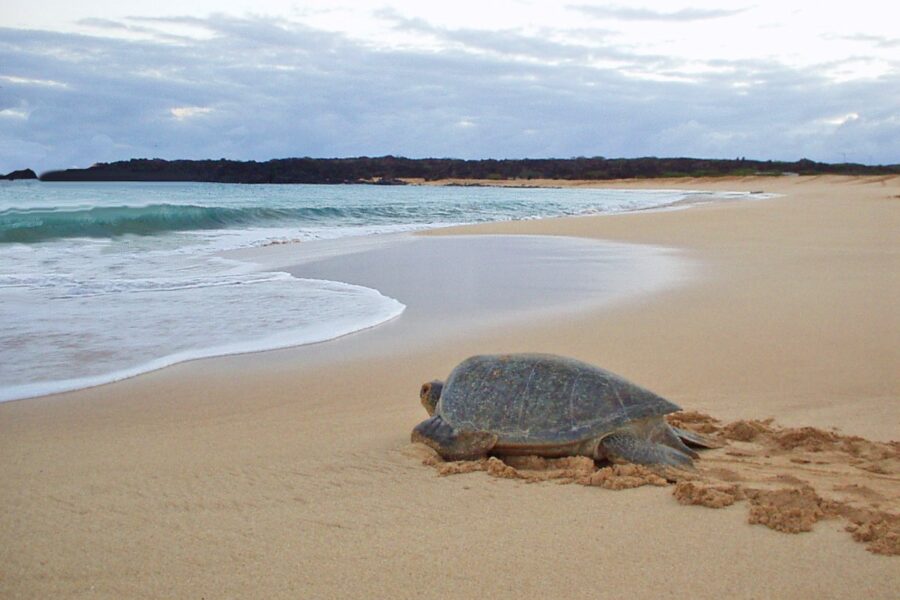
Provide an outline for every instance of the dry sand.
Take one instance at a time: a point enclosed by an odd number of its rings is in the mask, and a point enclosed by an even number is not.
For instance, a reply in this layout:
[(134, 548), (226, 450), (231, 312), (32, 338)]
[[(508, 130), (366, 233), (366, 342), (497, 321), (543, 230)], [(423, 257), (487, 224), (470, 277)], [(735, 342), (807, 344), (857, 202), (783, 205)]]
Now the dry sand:
[[(652, 597), (678, 593), (700, 598), (895, 597), (900, 584), (900, 557), (875, 553), (892, 549), (896, 520), (871, 515), (900, 512), (897, 438), (900, 431), (900, 238), (900, 178), (785, 177), (613, 183), (604, 186), (755, 190), (785, 194), (773, 200), (710, 204), (685, 210), (498, 224), (441, 233), (532, 233), (583, 236), (675, 247), (700, 265), (702, 278), (625, 304), (424, 339), (394, 323), (320, 346), (188, 363), (96, 389), (0, 405), (0, 598), (389, 597), (393, 598)], [(447, 466), (407, 440), (411, 428), (425, 416), (415, 396), (421, 381), (445, 376), (459, 360), (475, 352), (527, 350), (565, 353), (611, 369), (702, 415), (688, 414), (685, 424), (719, 436), (727, 446), (703, 453), (697, 480), (663, 485), (642, 471), (617, 468), (601, 472), (581, 461)], [(590, 486), (555, 484), (586, 477)], [(442, 471), (477, 471), (442, 477)]]

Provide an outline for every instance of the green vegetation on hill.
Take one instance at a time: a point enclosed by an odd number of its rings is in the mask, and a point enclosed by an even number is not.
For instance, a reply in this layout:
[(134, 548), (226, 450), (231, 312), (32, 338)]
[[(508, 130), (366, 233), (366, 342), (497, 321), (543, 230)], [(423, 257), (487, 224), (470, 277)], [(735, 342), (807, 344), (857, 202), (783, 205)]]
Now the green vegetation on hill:
[(72, 169), (43, 173), (42, 181), (188, 181), (234, 183), (351, 183), (379, 181), (383, 183), (397, 183), (400, 178), (419, 178), (434, 180), (450, 178), (500, 180), (515, 179), (603, 180), (607, 179), (711, 176), (774, 175), (789, 173), (805, 175), (832, 174), (855, 175), (883, 175), (900, 174), (900, 165), (872, 166), (849, 163), (836, 164), (820, 163), (805, 159), (794, 162), (676, 158), (661, 158), (607, 159), (602, 157), (559, 159), (513, 159), (505, 160), (419, 159), (386, 156), (372, 157), (316, 159), (312, 158), (277, 159), (265, 161), (135, 159), (110, 163), (99, 163), (85, 169)]

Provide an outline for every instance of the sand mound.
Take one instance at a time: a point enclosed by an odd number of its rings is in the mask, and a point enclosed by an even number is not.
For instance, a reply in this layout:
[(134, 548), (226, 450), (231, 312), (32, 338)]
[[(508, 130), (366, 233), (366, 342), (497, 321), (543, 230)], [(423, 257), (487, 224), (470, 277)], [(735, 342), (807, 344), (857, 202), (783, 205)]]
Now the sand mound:
[(806, 486), (798, 489), (780, 489), (771, 491), (751, 489), (745, 490), (751, 506), (748, 520), (752, 524), (761, 524), (775, 530), (790, 533), (798, 533), (804, 531), (811, 531), (813, 524), (820, 520), (837, 516), (837, 507), (835, 503), (825, 501), (810, 487)]
[(809, 532), (818, 520), (842, 518), (849, 522), (846, 528), (858, 542), (865, 543), (868, 550), (881, 554), (900, 556), (900, 442), (877, 442), (811, 427), (781, 428), (772, 419), (735, 421), (724, 425), (714, 418), (695, 413), (686, 419), (675, 414), (671, 420), (681, 426), (730, 442), (722, 451), (704, 452), (698, 466), (702, 481), (677, 483), (673, 493), (681, 504), (695, 504), (717, 508), (745, 499), (749, 506), (749, 522), (789, 533)]
[(735, 485), (724, 486), (720, 485), (705, 485), (697, 482), (686, 481), (676, 483), (673, 494), (678, 502), (685, 505), (699, 505), (711, 508), (721, 508), (732, 505), (736, 501), (744, 498), (743, 492), (739, 486)]
[(474, 461), (444, 462), (432, 449), (422, 446), (415, 455), (443, 476), (481, 472), (493, 477), (522, 480), (529, 483), (551, 481), (621, 490), (648, 485), (663, 486), (673, 483), (673, 495), (680, 504), (719, 508), (746, 501), (749, 509), (748, 522), (786, 533), (799, 533), (811, 530), (819, 520), (841, 518), (847, 522), (846, 530), (873, 553), (900, 556), (900, 442), (879, 442), (810, 427), (782, 428), (771, 419), (737, 421), (725, 424), (711, 416), (695, 412), (681, 412), (667, 417), (672, 425), (700, 433), (724, 444), (723, 449), (702, 450), (696, 473), (652, 470), (642, 466), (629, 464), (597, 465), (585, 456), (551, 459), (534, 456), (491, 458)]
[(484, 472), (493, 477), (523, 480), (530, 483), (548, 481), (552, 480), (562, 484), (576, 483), (582, 485), (618, 490), (650, 485), (662, 486), (668, 484), (664, 478), (642, 466), (627, 464), (598, 468), (592, 460), (586, 457), (570, 457), (551, 459), (535, 456), (506, 457), (502, 460), (496, 457), (472, 461), (443, 462), (436, 453), (422, 461), (435, 467), (439, 475), (444, 476), (475, 472)]
[(613, 490), (629, 489), (645, 485), (664, 486), (668, 483), (666, 479), (641, 465), (625, 464), (621, 465), (614, 465), (598, 469), (588, 477), (577, 482), (581, 484), (600, 487)]
[(741, 420), (729, 424), (722, 429), (722, 435), (727, 439), (736, 441), (749, 442), (754, 440), (766, 432), (771, 421), (747, 421)]
[(845, 506), (840, 508), (842, 515), (851, 522), (845, 529), (851, 534), (855, 540), (867, 544), (868, 549), (875, 553), (887, 555), (900, 555), (900, 516), (888, 513), (849, 508)]

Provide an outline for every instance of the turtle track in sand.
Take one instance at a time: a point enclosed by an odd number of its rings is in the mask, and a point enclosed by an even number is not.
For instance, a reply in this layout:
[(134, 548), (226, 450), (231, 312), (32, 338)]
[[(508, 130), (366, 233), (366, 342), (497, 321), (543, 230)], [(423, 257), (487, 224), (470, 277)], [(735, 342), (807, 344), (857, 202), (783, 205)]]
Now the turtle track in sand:
[(667, 479), (640, 465), (620, 464), (599, 467), (588, 457), (549, 459), (533, 456), (496, 458), (492, 457), (475, 461), (444, 462), (435, 452), (423, 445), (415, 445), (423, 463), (432, 467), (442, 476), (482, 471), (493, 477), (516, 479), (530, 483), (551, 481), (563, 484), (580, 484), (618, 490), (648, 485), (672, 487), (673, 495), (680, 504), (720, 508), (740, 502), (748, 504), (748, 522), (788, 533), (810, 531), (818, 520), (843, 519), (850, 534), (870, 551), (879, 554), (900, 556), (900, 441), (879, 442), (810, 427), (788, 428), (778, 426), (773, 419), (736, 421), (724, 424), (711, 416), (695, 412), (679, 412), (666, 417), (672, 425), (704, 434), (722, 442), (723, 448), (702, 451), (695, 473), (679, 473)]

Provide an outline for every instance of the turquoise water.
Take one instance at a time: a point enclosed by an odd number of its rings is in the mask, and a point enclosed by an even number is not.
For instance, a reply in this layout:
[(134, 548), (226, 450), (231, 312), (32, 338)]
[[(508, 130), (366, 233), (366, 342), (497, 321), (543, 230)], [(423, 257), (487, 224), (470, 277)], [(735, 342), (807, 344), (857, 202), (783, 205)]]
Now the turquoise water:
[(15, 183), (0, 185), (0, 243), (32, 243), (71, 238), (113, 238), (129, 234), (151, 236), (174, 232), (255, 229), (267, 230), (260, 239), (292, 234), (304, 239), (342, 236), (348, 233), (373, 233), (463, 223), (635, 210), (663, 206), (691, 196), (702, 198), (709, 194), (674, 191), (649, 191), (418, 187), (279, 185), (241, 185), (194, 183)]
[(196, 183), (67, 183), (5, 182), (0, 185), (0, 401), (100, 384), (189, 359), (320, 342), (383, 323), (402, 314), (404, 304), (372, 288), (324, 279), (306, 279), (222, 255), (228, 249), (288, 242), (310, 242), (411, 231), (454, 224), (660, 208), (677, 202), (710, 200), (710, 194), (679, 191), (637, 191), (421, 187), (269, 185), (252, 186)]

